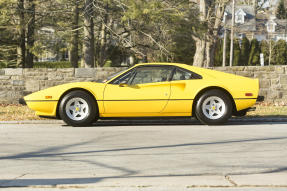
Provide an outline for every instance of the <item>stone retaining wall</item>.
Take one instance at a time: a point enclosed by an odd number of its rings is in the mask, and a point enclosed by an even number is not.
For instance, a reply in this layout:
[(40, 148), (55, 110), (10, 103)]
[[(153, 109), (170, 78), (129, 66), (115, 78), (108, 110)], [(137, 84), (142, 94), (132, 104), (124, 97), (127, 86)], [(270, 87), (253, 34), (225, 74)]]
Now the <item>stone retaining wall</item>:
[[(86, 69), (82, 68), (76, 69), (67, 69), (0, 69), (0, 103), (17, 103), (19, 98), (30, 93), (53, 86), (71, 82), (97, 80), (104, 79), (113, 73), (123, 70), (125, 68), (104, 68)], [(260, 94), (266, 97), (267, 101), (276, 102), (287, 101), (287, 66), (280, 66), (260, 67), (256, 66), (254, 67), (239, 67), (213, 68), (216, 70), (227, 72), (244, 76), (254, 78), (260, 78)]]
[(66, 69), (0, 69), (0, 103), (18, 103), (18, 99), (30, 93), (34, 92), (54, 86), (66, 83), (84, 81), (88, 81), (104, 79), (110, 75), (125, 69), (126, 68), (95, 68), (91, 69), (81, 68), (76, 69), (72, 68)]

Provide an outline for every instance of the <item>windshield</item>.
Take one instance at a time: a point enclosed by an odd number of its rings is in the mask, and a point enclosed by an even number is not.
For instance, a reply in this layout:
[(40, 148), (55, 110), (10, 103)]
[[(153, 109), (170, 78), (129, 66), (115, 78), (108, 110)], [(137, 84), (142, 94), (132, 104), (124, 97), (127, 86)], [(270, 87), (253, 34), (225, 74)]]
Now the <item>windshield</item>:
[(105, 83), (118, 75), (122, 73), (123, 73), (129, 69), (124, 69), (126, 70), (122, 70), (111, 75), (101, 82), (104, 83)]

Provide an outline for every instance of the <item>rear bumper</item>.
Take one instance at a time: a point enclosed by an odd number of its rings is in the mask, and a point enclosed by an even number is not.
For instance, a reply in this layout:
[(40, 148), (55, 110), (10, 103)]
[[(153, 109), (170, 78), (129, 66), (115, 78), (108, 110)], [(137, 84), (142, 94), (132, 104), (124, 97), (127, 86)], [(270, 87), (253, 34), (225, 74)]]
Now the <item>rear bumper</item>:
[(24, 98), (20, 98), (19, 100), (19, 104), (23, 105), (27, 105), (26, 100), (25, 102)]
[(259, 102), (263, 102), (265, 99), (265, 97), (263, 96), (258, 96), (257, 100), (255, 101)]

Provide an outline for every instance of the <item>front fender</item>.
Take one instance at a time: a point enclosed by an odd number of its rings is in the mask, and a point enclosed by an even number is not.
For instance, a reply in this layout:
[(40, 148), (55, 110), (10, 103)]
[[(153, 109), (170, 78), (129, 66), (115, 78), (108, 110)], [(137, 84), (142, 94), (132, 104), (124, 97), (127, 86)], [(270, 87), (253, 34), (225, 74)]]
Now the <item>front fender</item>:
[(65, 94), (68, 91), (72, 89), (83, 89), (90, 92), (95, 98), (97, 100), (102, 100), (103, 98), (103, 92), (105, 85), (105, 84), (90, 82), (76, 82), (78, 83), (73, 83), (65, 84), (45, 89), (31, 94), (24, 97), (25, 102), (27, 103), (28, 107), (35, 111), (37, 115), (42, 116), (46, 116), (55, 117), (56, 115), (58, 103), (60, 100), (61, 96)]

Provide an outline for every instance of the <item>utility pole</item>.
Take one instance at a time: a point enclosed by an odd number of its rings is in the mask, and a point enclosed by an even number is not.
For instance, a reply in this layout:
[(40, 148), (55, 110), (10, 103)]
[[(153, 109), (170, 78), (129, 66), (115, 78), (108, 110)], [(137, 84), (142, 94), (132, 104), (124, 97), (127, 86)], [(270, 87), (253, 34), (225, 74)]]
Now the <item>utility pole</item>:
[(232, 19), (231, 34), (231, 38), (230, 53), (230, 67), (232, 67), (233, 61), (233, 48), (234, 36), (234, 32), (235, 16), (235, 0), (233, 0), (232, 5)]
[(271, 65), (272, 53), (272, 40), (270, 34), (269, 37), (269, 64), (268, 62), (269, 66)]
[(227, 34), (227, 30), (225, 27), (224, 31), (224, 35), (223, 50), (223, 59), (222, 66), (225, 67), (226, 67), (226, 48)]
[(223, 49), (223, 57), (222, 66), (225, 67), (226, 67), (226, 47), (227, 35), (226, 20), (226, 16), (224, 13), (224, 34)]

